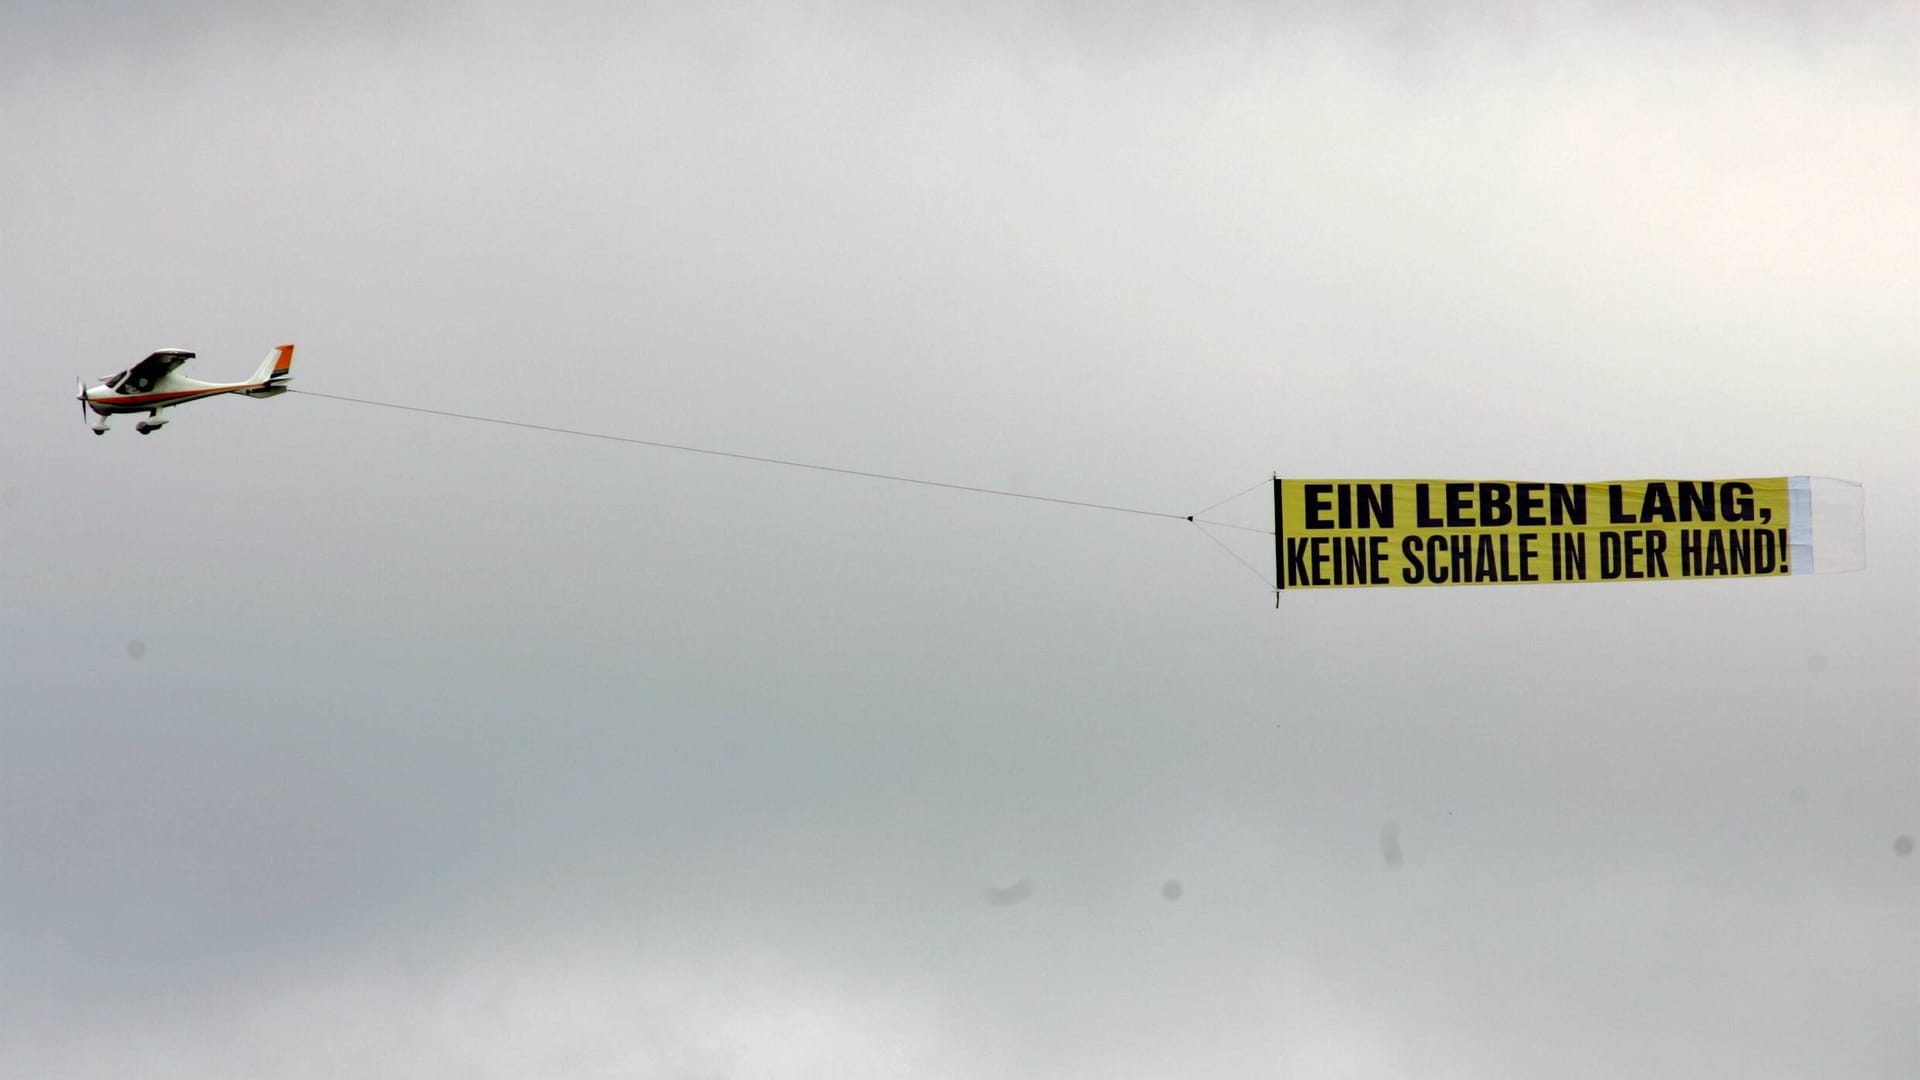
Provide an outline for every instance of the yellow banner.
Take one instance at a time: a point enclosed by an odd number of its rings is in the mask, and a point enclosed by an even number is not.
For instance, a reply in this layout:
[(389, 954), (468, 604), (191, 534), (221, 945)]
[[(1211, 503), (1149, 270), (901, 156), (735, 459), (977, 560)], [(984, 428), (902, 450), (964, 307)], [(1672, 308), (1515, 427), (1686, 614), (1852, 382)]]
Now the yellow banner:
[(1588, 483), (1415, 480), (1275, 480), (1276, 554), (1281, 589), (1551, 583), (1773, 576), (1791, 574), (1789, 477), (1718, 480), (1652, 480)]

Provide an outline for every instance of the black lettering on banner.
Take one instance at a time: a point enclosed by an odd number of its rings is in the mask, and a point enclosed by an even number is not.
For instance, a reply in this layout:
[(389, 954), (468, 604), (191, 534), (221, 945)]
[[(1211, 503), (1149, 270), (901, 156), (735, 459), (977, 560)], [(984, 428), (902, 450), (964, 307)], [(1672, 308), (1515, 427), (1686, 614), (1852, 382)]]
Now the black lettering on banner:
[(1511, 490), (1504, 483), (1480, 483), (1479, 488), (1479, 516), (1481, 525), (1491, 527), (1499, 527), (1511, 524), (1513, 519)]
[(1308, 543), (1307, 538), (1289, 537), (1285, 541), (1287, 552), (1287, 571), (1285, 579), (1289, 585), (1303, 586), (1308, 584), (1310, 580), (1307, 563)]
[(1616, 580), (1622, 576), (1622, 546), (1620, 534), (1615, 531), (1602, 531), (1599, 535), (1600, 576), (1602, 580)]
[(1516, 485), (1515, 496), (1515, 523), (1522, 527), (1534, 528), (1547, 524), (1543, 511), (1545, 506), (1544, 484), (1532, 482), (1521, 482)]
[(1390, 584), (1385, 567), (1389, 557), (1386, 536), (1324, 536), (1290, 537), (1284, 539), (1284, 587), (1316, 587)]
[(1390, 529), (1394, 527), (1393, 484), (1387, 483), (1378, 485), (1358, 484), (1356, 507), (1359, 529), (1376, 527)]
[(1578, 581), (1584, 579), (1584, 534), (1559, 532), (1549, 534), (1553, 558), (1553, 581)]
[(1726, 546), (1726, 535), (1720, 529), (1706, 531), (1706, 538), (1704, 564), (1704, 573), (1708, 576), (1721, 576), (1728, 574), (1728, 562)]
[(1443, 535), (1433, 534), (1427, 537), (1424, 545), (1430, 579), (1436, 584), (1445, 584), (1456, 579), (1450, 576), (1448, 566), (1441, 562), (1442, 549), (1447, 547), (1446, 539)]
[(1672, 522), (1674, 518), (1674, 508), (1671, 496), (1666, 484), (1660, 481), (1652, 481), (1647, 484), (1643, 494), (1641, 511), (1639, 517), (1640, 522)]
[(1431, 501), (1432, 489), (1430, 485), (1422, 484), (1416, 489), (1416, 525), (1422, 529), (1437, 529), (1444, 524), (1443, 520), (1432, 512)]
[(1550, 488), (1551, 504), (1551, 525), (1569, 524), (1582, 527), (1587, 524), (1587, 485), (1551, 484)]
[(1751, 485), (1741, 481), (1732, 481), (1721, 486), (1720, 493), (1720, 503), (1721, 519), (1725, 521), (1751, 521), (1754, 517), (1755, 504)]
[(1450, 563), (1450, 580), (1457, 584), (1473, 582), (1473, 552), (1472, 547), (1473, 537), (1469, 534), (1450, 534), (1446, 538), (1449, 547)]
[(1699, 482), (1679, 481), (1679, 502), (1680, 521), (1715, 521), (1714, 504), (1714, 483), (1710, 481)]
[[(1791, 573), (1788, 529), (1778, 528), (1761, 512), (1755, 484), (1741, 481), (1655, 481), (1583, 485), (1521, 481), (1353, 482), (1310, 483), (1291, 495), (1313, 535), (1288, 537), (1280, 533), (1281, 514), (1275, 508), (1280, 588), (1521, 583), (1753, 576)], [(1589, 504), (1604, 486), (1606, 517), (1588, 517)], [(1406, 528), (1395, 549), (1390, 536), (1367, 534)], [(1590, 563), (1589, 535), (1598, 536), (1597, 565)], [(1409, 504), (1406, 518), (1396, 502), (1396, 490)]]
[(1326, 512), (1329, 508), (1326, 498), (1333, 492), (1333, 485), (1309, 483), (1303, 486), (1303, 498), (1305, 509), (1305, 527), (1310, 530), (1331, 529), (1335, 525), (1326, 517)]
[(1752, 529), (1751, 545), (1753, 553), (1753, 573), (1762, 575), (1789, 572), (1789, 549), (1786, 529)]
[(1498, 580), (1496, 560), (1494, 549), (1494, 535), (1484, 533), (1479, 535), (1473, 577), (1475, 583), (1490, 583)]
[(1370, 583), (1371, 574), (1367, 540), (1376, 538), (1354, 537), (1342, 537), (1340, 559), (1336, 567), (1335, 584)]
[(1450, 528), (1462, 528), (1473, 527), (1476, 523), (1471, 513), (1474, 484), (1463, 482), (1445, 484), (1447, 514), (1446, 525)]
[(1647, 545), (1648, 577), (1665, 578), (1669, 575), (1665, 556), (1668, 538), (1665, 532), (1654, 530), (1647, 530)]
[(1392, 484), (1373, 485), (1363, 482), (1355, 484), (1343, 483), (1334, 485), (1333, 492), (1336, 500), (1338, 528), (1344, 530), (1393, 527)]
[(1773, 530), (1755, 529), (1750, 531), (1752, 535), (1750, 543), (1753, 551), (1753, 572), (1757, 574), (1773, 574), (1778, 560)]
[(1518, 539), (1520, 551), (1520, 563), (1519, 580), (1533, 582), (1540, 580), (1539, 574), (1532, 567), (1538, 556), (1537, 546), (1538, 534), (1533, 532), (1519, 534)]
[[(1617, 483), (1608, 485), (1609, 513), (1609, 521), (1613, 524), (1632, 524), (1637, 520), (1628, 514), (1624, 507), (1624, 485)], [(1603, 551), (1602, 563), (1603, 569), (1602, 577), (1605, 578), (1605, 556)]]

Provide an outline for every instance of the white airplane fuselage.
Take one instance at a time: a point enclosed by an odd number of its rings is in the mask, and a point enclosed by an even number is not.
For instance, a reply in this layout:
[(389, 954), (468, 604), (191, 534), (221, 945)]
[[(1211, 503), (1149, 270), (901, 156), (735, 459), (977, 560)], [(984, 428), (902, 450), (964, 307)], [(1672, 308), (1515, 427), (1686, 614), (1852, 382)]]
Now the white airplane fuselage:
[(284, 344), (272, 350), (248, 380), (241, 382), (205, 382), (180, 375), (176, 369), (195, 355), (185, 350), (161, 350), (124, 372), (105, 378), (90, 386), (83, 382), (78, 396), (84, 407), (99, 418), (91, 426), (95, 434), (105, 434), (110, 415), (144, 412), (148, 416), (135, 426), (142, 435), (166, 425), (165, 410), (177, 405), (233, 392), (260, 399), (288, 392), (294, 346)]
[(151, 412), (185, 402), (228, 393), (242, 393), (255, 397), (268, 397), (287, 392), (287, 387), (253, 382), (231, 383), (208, 383), (171, 373), (158, 380), (150, 390), (122, 394), (114, 391), (103, 383), (85, 388), (85, 400), (90, 410), (101, 415), (144, 412)]

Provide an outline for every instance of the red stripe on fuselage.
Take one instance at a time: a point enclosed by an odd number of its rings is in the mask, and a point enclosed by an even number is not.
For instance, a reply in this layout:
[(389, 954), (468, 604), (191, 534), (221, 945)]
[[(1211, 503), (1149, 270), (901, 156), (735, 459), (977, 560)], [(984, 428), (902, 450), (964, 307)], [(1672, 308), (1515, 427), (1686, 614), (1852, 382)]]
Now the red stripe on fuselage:
[(139, 395), (116, 396), (108, 399), (89, 399), (89, 404), (98, 412), (124, 412), (143, 411), (166, 406), (183, 401), (226, 393), (238, 392), (261, 387), (267, 384), (240, 384), (240, 385)]

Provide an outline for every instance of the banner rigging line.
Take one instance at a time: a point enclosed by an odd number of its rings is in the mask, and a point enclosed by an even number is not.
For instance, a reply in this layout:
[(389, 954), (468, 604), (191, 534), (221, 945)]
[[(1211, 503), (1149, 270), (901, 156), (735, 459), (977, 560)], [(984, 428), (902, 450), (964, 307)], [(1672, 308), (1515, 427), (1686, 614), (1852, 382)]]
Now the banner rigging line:
[(565, 427), (304, 390), (290, 387), (289, 392), (309, 397), (579, 437), (855, 477), (1064, 505), (1089, 509), (1190, 522), (1197, 526), (1208, 525), (1272, 535), (1270, 530), (1202, 519), (1196, 514), (1182, 514), (927, 479), (686, 445)]

